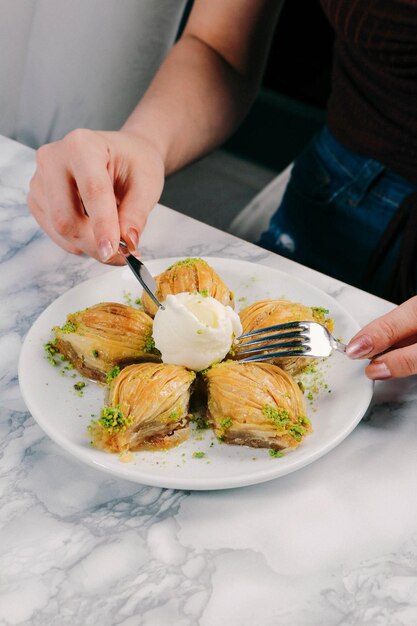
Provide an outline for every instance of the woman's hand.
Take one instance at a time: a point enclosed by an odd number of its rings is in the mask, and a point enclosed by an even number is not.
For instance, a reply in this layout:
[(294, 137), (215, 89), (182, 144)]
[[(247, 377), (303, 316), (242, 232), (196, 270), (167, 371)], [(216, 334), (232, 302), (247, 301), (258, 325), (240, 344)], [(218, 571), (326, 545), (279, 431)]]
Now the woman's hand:
[(406, 377), (417, 373), (417, 296), (407, 301), (392, 311), (367, 325), (356, 334), (349, 343), (347, 349), (348, 356), (354, 359), (363, 358), (371, 359), (370, 363), (365, 370), (366, 375), (372, 379), (382, 379)]
[(43, 230), (61, 247), (74, 254), (84, 253), (101, 261), (117, 264), (124, 262), (117, 253), (120, 238), (124, 239), (132, 253), (136, 248), (149, 214), (161, 195), (164, 181), (164, 164), (160, 153), (150, 141), (138, 134), (126, 131), (106, 132), (78, 129), (71, 132), (62, 140), (42, 146), (37, 153), (37, 169), (31, 181), (27, 205)]

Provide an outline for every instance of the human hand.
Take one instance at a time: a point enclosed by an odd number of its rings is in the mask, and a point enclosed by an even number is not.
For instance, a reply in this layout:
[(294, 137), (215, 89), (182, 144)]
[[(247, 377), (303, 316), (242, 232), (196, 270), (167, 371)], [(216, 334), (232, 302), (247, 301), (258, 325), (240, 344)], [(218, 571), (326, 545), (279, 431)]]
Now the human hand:
[(37, 168), (31, 181), (28, 202), (29, 209), (41, 227), (59, 246), (74, 254), (85, 253), (101, 261), (116, 264), (125, 263), (118, 252), (120, 238), (124, 239), (131, 252), (135, 251), (149, 214), (161, 195), (164, 181), (164, 164), (161, 155), (152, 143), (144, 137), (127, 131), (107, 132), (78, 129), (71, 132), (62, 140), (42, 146), (37, 152)]
[(370, 323), (360, 330), (349, 342), (346, 352), (349, 357), (354, 359), (363, 358), (371, 359), (370, 363), (365, 370), (366, 375), (372, 379), (382, 379), (406, 377), (417, 373), (417, 296), (403, 303), (392, 311)]

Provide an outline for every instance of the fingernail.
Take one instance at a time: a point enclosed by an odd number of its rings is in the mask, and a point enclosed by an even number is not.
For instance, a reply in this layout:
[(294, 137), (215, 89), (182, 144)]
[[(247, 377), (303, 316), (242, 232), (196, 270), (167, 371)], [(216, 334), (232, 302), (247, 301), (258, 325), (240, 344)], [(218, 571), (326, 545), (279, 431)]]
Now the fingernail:
[(382, 362), (373, 362), (367, 369), (367, 374), (369, 378), (374, 379), (386, 379), (391, 377), (392, 375), (390, 370), (386, 363)]
[(347, 356), (353, 359), (364, 357), (368, 355), (372, 351), (373, 347), (373, 342), (371, 337), (367, 335), (361, 335), (355, 339), (348, 344), (346, 351)]
[(111, 258), (114, 254), (113, 248), (111, 242), (107, 239), (102, 239), (100, 242), (98, 247), (99, 251), (99, 255), (102, 262), (105, 262)]
[(129, 228), (127, 232), (127, 235), (128, 237), (131, 241), (135, 249), (137, 248), (139, 239), (139, 235), (138, 231), (134, 228)]

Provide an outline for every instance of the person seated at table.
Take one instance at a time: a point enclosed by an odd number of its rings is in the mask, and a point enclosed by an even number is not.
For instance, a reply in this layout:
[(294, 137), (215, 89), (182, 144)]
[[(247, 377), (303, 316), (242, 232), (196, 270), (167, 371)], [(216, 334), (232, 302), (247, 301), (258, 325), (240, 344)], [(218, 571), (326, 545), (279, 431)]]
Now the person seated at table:
[[(367, 285), (376, 292), (386, 287), (394, 276), (394, 296), (398, 300), (416, 293), (417, 181), (413, 159), (417, 152), (417, 116), (415, 112), (417, 47), (415, 36), (417, 24), (417, 6), (410, 0), (322, 0), (322, 5), (336, 32), (333, 90), (329, 105), (328, 125), (296, 161), (285, 197), (260, 244), (353, 284)], [(220, 0), (196, 0), (182, 36), (169, 53), (140, 102), (119, 131), (74, 130), (59, 141), (41, 147), (37, 154), (37, 170), (31, 182), (28, 204), (37, 221), (56, 243), (72, 253), (86, 253), (104, 262), (119, 263), (118, 243), (121, 236), (132, 251), (136, 249), (148, 216), (160, 196), (166, 176), (210, 151), (229, 136), (246, 114), (258, 90), (272, 35), (283, 1), (274, 0), (236, 0), (231, 4)], [(350, 344), (350, 356), (373, 356), (384, 344), (386, 348), (417, 331), (417, 300), (412, 300), (385, 320), (370, 326), (359, 344)], [(366, 368), (369, 377), (380, 378), (417, 372), (417, 348), (413, 345), (380, 357)], [(398, 324), (398, 329), (387, 334), (389, 345), (373, 337), (381, 325)], [(367, 265), (367, 284), (360, 280)]]

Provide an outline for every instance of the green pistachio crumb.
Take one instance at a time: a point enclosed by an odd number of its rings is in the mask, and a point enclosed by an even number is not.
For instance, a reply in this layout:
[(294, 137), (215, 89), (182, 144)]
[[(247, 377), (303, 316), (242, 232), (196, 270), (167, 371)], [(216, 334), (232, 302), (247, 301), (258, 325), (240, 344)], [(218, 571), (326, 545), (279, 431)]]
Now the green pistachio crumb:
[(120, 372), (120, 368), (119, 366), (115, 366), (112, 370), (108, 372), (106, 378), (106, 382), (109, 384)]
[(284, 456), (284, 453), (278, 450), (270, 449), (268, 451), (270, 457), (275, 458), (280, 458)]
[(151, 333), (145, 336), (143, 351), (143, 352), (148, 353), (157, 353), (154, 340)]
[(273, 406), (267, 405), (263, 407), (262, 412), (276, 427), (279, 430), (283, 430), (288, 424), (290, 420), (290, 416), (289, 412), (285, 409), (279, 406)]
[(205, 453), (201, 451), (197, 451), (193, 453), (193, 457), (196, 458), (203, 458), (205, 457)]
[(196, 429), (199, 430), (205, 430), (209, 428), (209, 424), (207, 420), (202, 416), (201, 415), (197, 415), (192, 418), (192, 420), (196, 425)]
[(52, 342), (50, 341), (44, 344), (44, 349), (46, 353), (52, 356), (59, 352), (58, 348), (56, 346), (56, 340), (55, 340)]
[(226, 418), (222, 418), (224, 419), (220, 420), (220, 426), (224, 429), (230, 428), (230, 427), (232, 424), (232, 419), (228, 417)]
[(94, 349), (93, 351), (92, 349), (92, 355), (94, 358), (98, 358), (99, 354), (98, 350)]
[(91, 431), (98, 425), (104, 428), (108, 433), (119, 432), (124, 432), (133, 422), (133, 418), (124, 416), (118, 405), (114, 406), (104, 406), (101, 410), (99, 419), (91, 422), (89, 429)]
[(185, 259), (176, 262), (168, 268), (168, 270), (172, 270), (171, 269), (185, 266), (186, 267), (191, 267), (195, 265), (197, 263), (202, 263), (206, 265), (208, 264), (200, 258), (196, 258), (190, 257)]
[[(56, 346), (56, 340), (52, 341), (54, 342), (48, 342), (44, 344), (44, 350), (46, 354), (46, 357), (49, 363), (53, 366), (57, 366), (58, 362), (57, 362), (54, 357), (60, 352)], [(62, 361), (62, 356), (61, 359)]]
[(178, 418), (178, 414), (177, 410), (173, 410), (169, 415), (168, 418), (169, 421), (176, 421)]
[(75, 323), (71, 321), (67, 321), (63, 326), (60, 327), (61, 331), (68, 334), (76, 331), (76, 325)]
[(132, 296), (131, 292), (124, 290), (123, 293), (123, 298), (126, 305), (131, 306), (132, 304)]
[(73, 385), (74, 390), (77, 392), (77, 396), (78, 394), (81, 398), (83, 395), (83, 391), (86, 386), (86, 383), (83, 381), (79, 381)]

